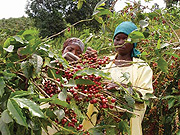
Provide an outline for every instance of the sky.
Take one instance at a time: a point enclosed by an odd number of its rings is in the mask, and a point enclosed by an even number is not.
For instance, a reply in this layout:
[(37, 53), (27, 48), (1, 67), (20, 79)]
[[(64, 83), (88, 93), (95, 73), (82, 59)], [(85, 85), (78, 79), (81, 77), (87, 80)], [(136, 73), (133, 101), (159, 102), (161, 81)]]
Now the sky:
[[(25, 9), (27, 2), (27, 0), (0, 0), (0, 19), (4, 19), (3, 18), (7, 19), (11, 17), (14, 18), (22, 17), (23, 16), (28, 16), (25, 13)], [(145, 3), (144, 0), (141, 0), (141, 2), (143, 5), (147, 5), (151, 7), (155, 2), (160, 5), (160, 8), (165, 7), (165, 4), (163, 0), (152, 0), (152, 2), (147, 4), (143, 4)], [(116, 11), (121, 10), (125, 5), (126, 7), (125, 1), (127, 1), (128, 3), (129, 0), (118, 0), (117, 4), (115, 5), (115, 9)], [(133, 1), (135, 0), (130, 0), (132, 1)]]
[(27, 16), (25, 13), (25, 9), (27, 1), (28, 0), (0, 0), (0, 19), (4, 18), (7, 19), (11, 17), (14, 18), (22, 17), (23, 16)]

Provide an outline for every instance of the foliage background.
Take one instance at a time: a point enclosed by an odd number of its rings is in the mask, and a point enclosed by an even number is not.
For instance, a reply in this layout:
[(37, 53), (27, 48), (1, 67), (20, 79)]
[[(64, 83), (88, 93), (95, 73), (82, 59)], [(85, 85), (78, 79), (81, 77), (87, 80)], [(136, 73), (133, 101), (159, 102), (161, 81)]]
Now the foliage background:
[[(113, 54), (114, 50), (112, 40), (114, 28), (122, 21), (133, 21), (144, 35), (145, 39), (141, 40), (138, 44), (138, 48), (142, 53), (142, 58), (152, 67), (154, 74), (153, 79), (154, 93), (154, 97), (147, 101), (148, 106), (143, 123), (143, 130), (144, 134), (149, 135), (157, 134), (159, 135), (180, 134), (179, 126), (180, 127), (179, 119), (180, 113), (180, 72), (179, 68), (180, 58), (179, 50), (180, 34), (179, 36), (180, 28), (179, 22), (180, 16), (180, 9), (176, 6), (164, 9), (152, 9), (150, 13), (144, 13), (143, 11), (146, 7), (141, 6), (139, 3), (129, 4), (121, 11), (117, 13), (113, 12), (110, 8), (100, 4), (98, 7), (94, 8), (98, 1), (92, 7), (92, 12), (83, 18), (78, 18), (80, 10), (85, 11), (89, 7), (82, 2), (82, 8), (77, 11), (78, 2), (69, 1), (74, 8), (71, 9), (66, 13), (61, 13), (57, 12), (56, 6), (49, 6), (54, 8), (53, 13), (55, 12), (53, 18), (48, 14), (46, 14), (42, 11), (43, 15), (48, 15), (44, 18), (48, 19), (43, 22), (41, 17), (30, 15), (30, 18), (24, 18), (4, 20), (0, 20), (0, 31), (1, 29), (0, 38), (0, 72), (0, 91), (0, 106), (1, 104), (0, 113), (1, 111), (0, 128), (1, 134), (9, 134), (13, 132), (17, 134), (21, 131), (26, 134), (30, 134), (32, 133), (39, 134), (41, 130), (36, 130), (43, 125), (38, 123), (42, 123), (49, 124), (47, 118), (42, 113), (48, 113), (38, 110), (34, 110), (38, 106), (32, 105), (35, 101), (39, 106), (38, 94), (40, 94), (33, 83), (41, 84), (40, 76), (36, 76), (40, 70), (36, 63), (28, 62), (22, 67), (21, 62), (18, 58), (17, 52), (17, 48), (26, 46), (27, 48), (23, 53), (29, 56), (27, 60), (31, 59), (33, 53), (40, 55), (44, 63), (48, 59), (52, 60), (58, 58), (61, 54), (62, 43), (69, 37), (78, 37), (83, 40), (87, 48), (89, 46), (98, 51), (99, 57), (106, 55)], [(27, 86), (22, 86), (22, 73), (30, 80), (27, 80)], [(25, 106), (21, 107), (18, 107), (18, 103), (24, 102), (22, 101), (27, 101)], [(33, 123), (33, 126), (24, 122), (25, 118)], [(62, 24), (52, 19), (58, 17), (61, 20)], [(142, 20), (148, 24), (146, 27), (140, 23), (138, 23)], [(57, 33), (59, 34), (53, 36), (53, 38), (41, 38), (43, 37), (50, 36)], [(92, 30), (92, 25), (97, 25), (98, 29)], [(53, 27), (47, 25), (47, 24), (52, 25), (47, 21), (53, 21)], [(41, 4), (41, 1), (33, 1), (37, 4)], [(52, 32), (45, 28), (47, 28), (54, 28)], [(16, 114), (22, 118), (15, 119)], [(12, 110), (13, 106), (19, 109), (16, 110)], [(14, 45), (14, 48), (7, 48), (11, 45)], [(61, 28), (56, 29), (58, 24)], [(90, 19), (82, 22), (79, 20), (85, 20)], [(72, 25), (77, 22), (79, 23), (76, 25)], [(67, 6), (64, 2), (63, 6)], [(72, 20), (68, 18), (76, 18)], [(32, 111), (28, 111), (28, 109), (32, 109)], [(10, 113), (14, 111), (14, 115)], [(62, 17), (65, 14), (66, 18)], [(73, 15), (71, 17), (67, 14)], [(7, 119), (3, 120), (5, 116)], [(36, 69), (38, 72), (33, 71)], [(47, 33), (44, 35), (41, 33)]]

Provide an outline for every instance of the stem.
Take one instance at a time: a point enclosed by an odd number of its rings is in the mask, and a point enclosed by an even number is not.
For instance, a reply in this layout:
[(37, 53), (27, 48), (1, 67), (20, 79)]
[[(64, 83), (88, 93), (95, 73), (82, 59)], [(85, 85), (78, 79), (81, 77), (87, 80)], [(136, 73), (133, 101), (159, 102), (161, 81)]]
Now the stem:
[(15, 90), (10, 86), (6, 84), (7, 87), (13, 92), (15, 92)]
[(177, 107), (176, 109), (176, 113), (175, 116), (176, 114), (175, 119), (175, 129), (176, 127), (175, 133), (177, 134), (179, 130), (179, 112)]
[[(139, 116), (139, 114), (133, 112), (126, 109), (122, 108), (118, 106), (113, 105), (114, 107), (123, 112), (126, 112)], [(101, 101), (101, 100), (96, 98), (97, 101)], [(112, 105), (113, 104), (107, 103), (108, 105)]]
[(31, 81), (38, 89), (43, 95), (48, 97), (49, 98), (51, 97), (41, 88), (31, 79)]
[(57, 128), (59, 128), (66, 131), (70, 132), (72, 134), (78, 134), (74, 132), (70, 130), (69, 130), (58, 124), (53, 121), (48, 117), (47, 118), (53, 125), (56, 129), (57, 131), (61, 131)]
[(86, 112), (85, 114), (86, 116), (93, 126), (95, 126), (92, 121), (87, 114)]
[(55, 34), (51, 36), (46, 39), (43, 40), (47, 40), (45, 42), (49, 41), (50, 39), (59, 35), (64, 32), (70, 27), (70, 28), (78, 24), (79, 23), (87, 21), (90, 21), (94, 19), (92, 17), (91, 19), (81, 20), (75, 23), (63, 30), (58, 33)]
[[(112, 113), (111, 113), (107, 110), (103, 108), (104, 112), (105, 111), (112, 116), (120, 120), (122, 120), (120, 118)], [(119, 113), (119, 112), (118, 111), (118, 113)]]

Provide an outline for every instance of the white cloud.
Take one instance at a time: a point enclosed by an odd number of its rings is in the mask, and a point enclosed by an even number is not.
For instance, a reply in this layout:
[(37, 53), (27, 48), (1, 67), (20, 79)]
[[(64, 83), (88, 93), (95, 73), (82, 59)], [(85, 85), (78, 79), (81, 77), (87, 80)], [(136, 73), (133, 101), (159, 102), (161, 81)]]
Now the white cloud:
[(24, 16), (28, 16), (25, 14), (25, 9), (27, 1), (28, 0), (0, 0), (0, 19), (5, 18), (7, 19), (11, 17), (15, 18)]

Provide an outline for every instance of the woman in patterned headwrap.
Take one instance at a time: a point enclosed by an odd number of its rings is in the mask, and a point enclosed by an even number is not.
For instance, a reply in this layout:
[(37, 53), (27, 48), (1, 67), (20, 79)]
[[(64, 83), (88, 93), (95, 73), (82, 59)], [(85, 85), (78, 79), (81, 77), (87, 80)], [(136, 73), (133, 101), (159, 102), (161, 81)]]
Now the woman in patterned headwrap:
[[(79, 38), (71, 37), (73, 38), (69, 38), (64, 42), (62, 52), (62, 57), (63, 57), (68, 61), (76, 61), (80, 59), (79, 56), (83, 53), (84, 49), (84, 44)], [(97, 55), (97, 51), (91, 48), (92, 47), (87, 47), (86, 52), (87, 53), (89, 57), (93, 57), (93, 56)], [(49, 127), (48, 125), (47, 130), (48, 134), (51, 135), (55, 134), (58, 131), (54, 128), (56, 127)], [(44, 104), (40, 106), (41, 109), (45, 108), (49, 108), (51, 106), (48, 104)], [(43, 129), (42, 131), (42, 135), (47, 135), (45, 131)]]
[[(78, 38), (72, 37), (74, 38), (69, 38), (64, 42), (62, 51), (62, 55), (66, 60), (70, 61), (74, 61), (78, 60), (80, 55), (83, 53), (84, 49), (84, 43)], [(86, 53), (90, 56), (93, 56), (97, 54), (97, 51), (91, 48), (92, 47), (87, 47)]]
[[(152, 81), (152, 71), (148, 64), (146, 63), (142, 60), (137, 57), (140, 55), (140, 51), (136, 50), (137, 43), (132, 43), (126, 42), (128, 35), (132, 32), (137, 30), (137, 26), (134, 23), (126, 21), (127, 22), (123, 22), (116, 27), (113, 38), (116, 54), (116, 55), (112, 57), (113, 61), (107, 65), (107, 72), (110, 72), (110, 75), (112, 79), (112, 81), (121, 84), (128, 84), (130, 81), (132, 85), (140, 95), (143, 99), (144, 98), (146, 93), (151, 93), (153, 92)], [(130, 121), (131, 135), (142, 135), (142, 129), (141, 125), (144, 115), (146, 109), (146, 105), (143, 103), (135, 102), (135, 107), (134, 112), (140, 115), (136, 115), (136, 116), (131, 118)], [(93, 112), (98, 112), (96, 108), (91, 103), (88, 107), (88, 111), (87, 114), (89, 117), (91, 121), (87, 120), (86, 118), (83, 122), (83, 126), (84, 130), (87, 130), (91, 128), (95, 125), (96, 125), (97, 117), (97, 113)], [(107, 89), (112, 90), (110, 89), (115, 89), (119, 87), (116, 83), (110, 83), (107, 85)], [(128, 72), (130, 76), (128, 80), (124, 80), (123, 75), (123, 73), (125, 73)], [(129, 88), (129, 93), (131, 93), (131, 91)]]

